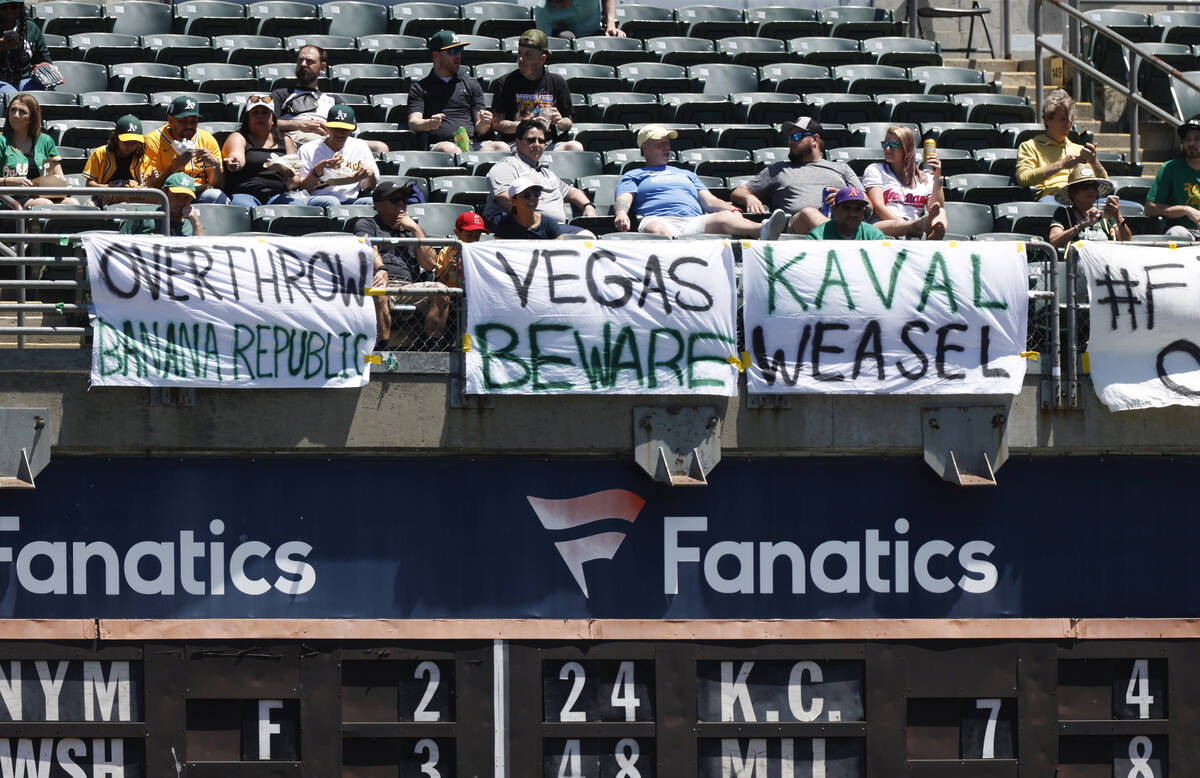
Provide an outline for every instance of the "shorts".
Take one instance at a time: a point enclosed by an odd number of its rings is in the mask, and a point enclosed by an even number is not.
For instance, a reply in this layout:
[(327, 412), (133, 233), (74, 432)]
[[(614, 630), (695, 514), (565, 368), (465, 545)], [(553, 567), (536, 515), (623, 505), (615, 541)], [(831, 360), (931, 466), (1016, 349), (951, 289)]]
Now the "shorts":
[[(479, 152), (484, 141), (479, 140), (473, 140), (469, 142), (468, 152)], [(445, 142), (447, 141), (438, 141), (440, 142), (430, 144), (427, 150), (433, 151), (439, 143)], [(453, 138), (447, 140), (453, 143)]]
[(668, 227), (671, 237), (675, 238), (705, 233), (709, 214), (703, 214), (698, 216), (690, 217), (658, 216), (641, 217), (638, 229), (639, 232), (648, 232), (647, 225), (660, 222)]

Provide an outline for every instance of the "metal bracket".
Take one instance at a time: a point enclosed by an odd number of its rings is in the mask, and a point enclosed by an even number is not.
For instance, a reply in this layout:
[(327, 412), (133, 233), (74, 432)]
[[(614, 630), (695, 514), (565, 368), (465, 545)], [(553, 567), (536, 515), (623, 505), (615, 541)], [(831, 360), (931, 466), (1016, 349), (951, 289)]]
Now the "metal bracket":
[(490, 395), (469, 395), (465, 393), (466, 382), (465, 373), (465, 355), (461, 352), (451, 352), (450, 357), (450, 372), (448, 402), (450, 408), (455, 409), (480, 410), (489, 410), (495, 408), (495, 397)]
[(50, 462), (49, 412), (44, 408), (0, 408), (0, 488), (35, 488), (34, 478)]
[(657, 481), (673, 486), (707, 486), (707, 475), (721, 459), (721, 418), (716, 407), (635, 407), (633, 411), (635, 458), (639, 466)]
[(1007, 429), (1008, 409), (1003, 406), (959, 406), (922, 409), (922, 429), (924, 461), (946, 481), (962, 486), (996, 486), (995, 473), (1007, 459)]
[(792, 399), (789, 395), (775, 394), (745, 394), (746, 409), (790, 409), (792, 406)]
[(149, 405), (153, 407), (195, 407), (195, 387), (166, 387), (151, 387)]

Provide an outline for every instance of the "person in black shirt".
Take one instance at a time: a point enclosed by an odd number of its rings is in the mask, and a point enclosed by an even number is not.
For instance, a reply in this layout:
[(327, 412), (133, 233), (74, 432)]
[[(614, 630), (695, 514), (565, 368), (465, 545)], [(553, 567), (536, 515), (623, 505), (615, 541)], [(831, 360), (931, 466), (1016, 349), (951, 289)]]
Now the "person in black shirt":
[(514, 138), (517, 126), (523, 119), (533, 119), (541, 124), (550, 142), (546, 150), (579, 151), (585, 150), (578, 141), (555, 139), (564, 137), (573, 127), (573, 111), (570, 91), (564, 78), (545, 69), (549, 46), (546, 34), (539, 29), (531, 29), (524, 32), (519, 39), (517, 69), (498, 79), (493, 87), (495, 116), (494, 127), (509, 142)]
[(267, 166), (271, 157), (295, 156), (295, 147), (291, 138), (284, 135), (279, 131), (273, 108), (273, 96), (254, 94), (248, 97), (242, 112), (242, 126), (227, 137), (222, 150), (226, 172), (225, 189), (233, 204), (250, 208), (266, 204), (286, 204), (307, 200), (307, 194), (300, 188), (295, 170)]
[(28, 19), (25, 4), (20, 0), (0, 0), (0, 95), (45, 89), (40, 81), (31, 75), (34, 67), (52, 62), (43, 33), (36, 23)]
[[(411, 184), (398, 185), (389, 180), (376, 185), (372, 195), (376, 216), (369, 218), (365, 217), (357, 219), (353, 226), (353, 234), (364, 237), (426, 238), (425, 234), (418, 224), (407, 214), (407, 206), (410, 200), (415, 197), (415, 191)], [(408, 284), (416, 280), (422, 271), (432, 270), (436, 265), (434, 248), (427, 246), (414, 247), (410, 245), (379, 244), (374, 247), (382, 263), (382, 267), (388, 271), (388, 283)]]
[[(408, 97), (408, 128), (413, 131), (427, 134), (429, 149), (449, 153), (471, 150), (508, 151), (508, 145), (498, 141), (484, 141), (482, 137), (491, 131), (493, 115), (484, 105), (482, 89), (474, 78), (459, 75), (463, 48), (468, 43), (459, 41), (457, 33), (442, 29), (428, 40), (433, 67), (429, 75), (411, 85)], [(465, 149), (456, 142), (455, 134), (461, 127), (466, 133)]]

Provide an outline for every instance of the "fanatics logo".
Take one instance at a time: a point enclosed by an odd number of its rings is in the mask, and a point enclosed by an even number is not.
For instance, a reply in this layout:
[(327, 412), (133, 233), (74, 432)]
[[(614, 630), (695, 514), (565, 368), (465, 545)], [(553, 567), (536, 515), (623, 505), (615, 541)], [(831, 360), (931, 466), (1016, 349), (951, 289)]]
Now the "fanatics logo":
[(568, 499), (554, 500), (526, 496), (544, 528), (564, 538), (554, 545), (585, 597), (590, 597), (583, 568), (583, 563), (599, 559), (612, 559), (625, 538), (625, 530), (616, 522), (621, 521), (632, 524), (646, 502), (637, 495), (626, 490), (612, 489)]

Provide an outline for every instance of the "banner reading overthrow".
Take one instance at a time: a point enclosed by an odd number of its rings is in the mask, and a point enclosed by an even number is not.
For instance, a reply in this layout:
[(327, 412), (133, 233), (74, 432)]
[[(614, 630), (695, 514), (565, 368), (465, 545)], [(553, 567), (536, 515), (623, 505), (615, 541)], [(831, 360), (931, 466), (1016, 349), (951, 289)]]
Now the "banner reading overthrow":
[(733, 396), (737, 393), (737, 342), (732, 249), (726, 240), (651, 242), (628, 241), (487, 242), (464, 245), (463, 257), (468, 305), (467, 369), (467, 393), (564, 394), (709, 394)]
[(743, 322), (750, 359), (747, 382), (750, 393), (803, 393), (1016, 394), (1024, 378), (1028, 303), (1026, 258), (1023, 244), (1010, 242), (788, 242), (747, 242), (743, 247)]
[(363, 362), (375, 339), (375, 305), (363, 294), (373, 279), (373, 258), (370, 247), (353, 237), (259, 238), (238, 237), (178, 238), (83, 235), (94, 304), (92, 384), (99, 386), (177, 386), (234, 388), (355, 387), (367, 383), (370, 367)]
[(1087, 348), (1093, 385), (1101, 401), (1112, 411), (1175, 405), (1200, 405), (1200, 308), (1196, 304), (1196, 290), (1200, 288), (1200, 268), (1194, 248), (1171, 249), (1116, 243), (1084, 241), (1075, 245), (1080, 266), (1087, 276), (1090, 301), (1090, 341)]

